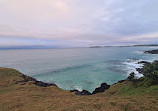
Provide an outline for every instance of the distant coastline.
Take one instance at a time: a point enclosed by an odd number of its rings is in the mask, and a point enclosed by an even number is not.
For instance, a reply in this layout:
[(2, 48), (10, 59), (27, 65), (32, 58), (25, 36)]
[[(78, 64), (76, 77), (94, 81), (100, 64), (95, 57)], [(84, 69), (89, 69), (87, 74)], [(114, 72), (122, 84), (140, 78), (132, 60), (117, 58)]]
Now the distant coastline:
[(158, 44), (144, 44), (142, 45), (133, 45), (119, 46), (98, 46), (100, 45), (85, 47), (70, 47), (56, 46), (51, 46), (47, 45), (49, 46), (36, 45), (30, 46), (32, 45), (28, 46), (0, 46), (0, 50), (7, 50), (22, 49), (57, 49), (72, 48), (98, 48), (113, 47), (158, 47)]
[(100, 45), (96, 46), (91, 46), (88, 48), (99, 48), (112, 47), (158, 47), (158, 44), (144, 44), (140, 45), (133, 45), (119, 46), (98, 46)]

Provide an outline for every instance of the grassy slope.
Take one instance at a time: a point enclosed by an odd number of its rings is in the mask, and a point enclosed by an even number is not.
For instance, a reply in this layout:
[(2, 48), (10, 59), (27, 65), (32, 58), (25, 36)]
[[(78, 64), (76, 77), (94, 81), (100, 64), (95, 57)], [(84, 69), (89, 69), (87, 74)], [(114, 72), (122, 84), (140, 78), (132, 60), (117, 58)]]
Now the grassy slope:
[(143, 87), (135, 88), (131, 85), (133, 83), (127, 81), (122, 83), (118, 83), (114, 85), (108, 90), (106, 92), (90, 96), (78, 96), (73, 94), (68, 91), (63, 90), (53, 86), (47, 87), (41, 87), (35, 86), (32, 82), (28, 82), (24, 85), (20, 85), (23, 83), (15, 84), (15, 83), (20, 80), (24, 80), (21, 76), (22, 74), (14, 69), (0, 68), (0, 111), (54, 111), (158, 111), (158, 86), (153, 86), (146, 88)]

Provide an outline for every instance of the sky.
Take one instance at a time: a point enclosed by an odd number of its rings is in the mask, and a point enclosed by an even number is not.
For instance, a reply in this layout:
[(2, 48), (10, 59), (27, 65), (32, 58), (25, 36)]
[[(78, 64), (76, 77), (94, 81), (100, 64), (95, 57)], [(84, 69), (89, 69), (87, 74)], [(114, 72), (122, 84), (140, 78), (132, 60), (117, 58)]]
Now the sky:
[(158, 0), (0, 0), (0, 46), (30, 46), (34, 45), (47, 46), (47, 45), (57, 47), (83, 47), (99, 45), (104, 46), (115, 45), (113, 46), (120, 45), (147, 44), (158, 44)]

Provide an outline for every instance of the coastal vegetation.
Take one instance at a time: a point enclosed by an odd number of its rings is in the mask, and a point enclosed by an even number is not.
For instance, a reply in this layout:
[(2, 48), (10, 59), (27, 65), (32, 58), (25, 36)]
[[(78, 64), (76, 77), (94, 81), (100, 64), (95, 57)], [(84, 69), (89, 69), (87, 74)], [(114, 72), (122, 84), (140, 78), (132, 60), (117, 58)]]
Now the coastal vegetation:
[(83, 95), (77, 95), (73, 92), (72, 92), (58, 88), (55, 84), (50, 84), (41, 82), (34, 79), (21, 73), (16, 70), (7, 68), (0, 68), (0, 111), (38, 111), (150, 111), (158, 111), (158, 82), (157, 84), (158, 76), (158, 61), (154, 61), (153, 63), (143, 62), (144, 65), (142, 69), (140, 69), (144, 77), (138, 78), (140, 79), (135, 78), (135, 74), (131, 73), (129, 77), (125, 80), (120, 81), (112, 85), (104, 92), (91, 95), (87, 96)]
[(144, 64), (145, 65), (141, 68), (136, 69), (141, 73), (143, 74), (143, 77), (139, 78), (140, 79), (135, 79), (135, 74), (133, 73), (132, 72), (128, 78), (127, 78), (128, 80), (133, 81), (134, 86), (139, 86), (150, 87), (148, 86), (158, 85), (158, 61), (155, 61), (151, 63), (147, 62), (143, 62)]

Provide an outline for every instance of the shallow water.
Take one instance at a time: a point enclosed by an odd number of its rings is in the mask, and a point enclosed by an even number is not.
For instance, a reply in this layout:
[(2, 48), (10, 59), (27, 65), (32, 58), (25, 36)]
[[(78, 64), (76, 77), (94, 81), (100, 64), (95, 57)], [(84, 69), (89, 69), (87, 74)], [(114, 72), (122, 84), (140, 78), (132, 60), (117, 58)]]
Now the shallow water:
[[(105, 48), (83, 48), (61, 49), (45, 49), (11, 50), (0, 50), (0, 67), (5, 67), (14, 68), (25, 74), (33, 77), (39, 80), (46, 82), (52, 83), (56, 83), (60, 88), (68, 90), (72, 89), (76, 89), (80, 90), (85, 89), (89, 91), (92, 91), (102, 83), (105, 82), (109, 84), (112, 84), (120, 80), (127, 78), (130, 72), (135, 71), (135, 67), (141, 67), (137, 62), (143, 60), (153, 61), (154, 60), (158, 60), (158, 55), (143, 54), (143, 50), (150, 50), (158, 48), (156, 47), (107, 47)], [(137, 76), (142, 76), (138, 74)]]

